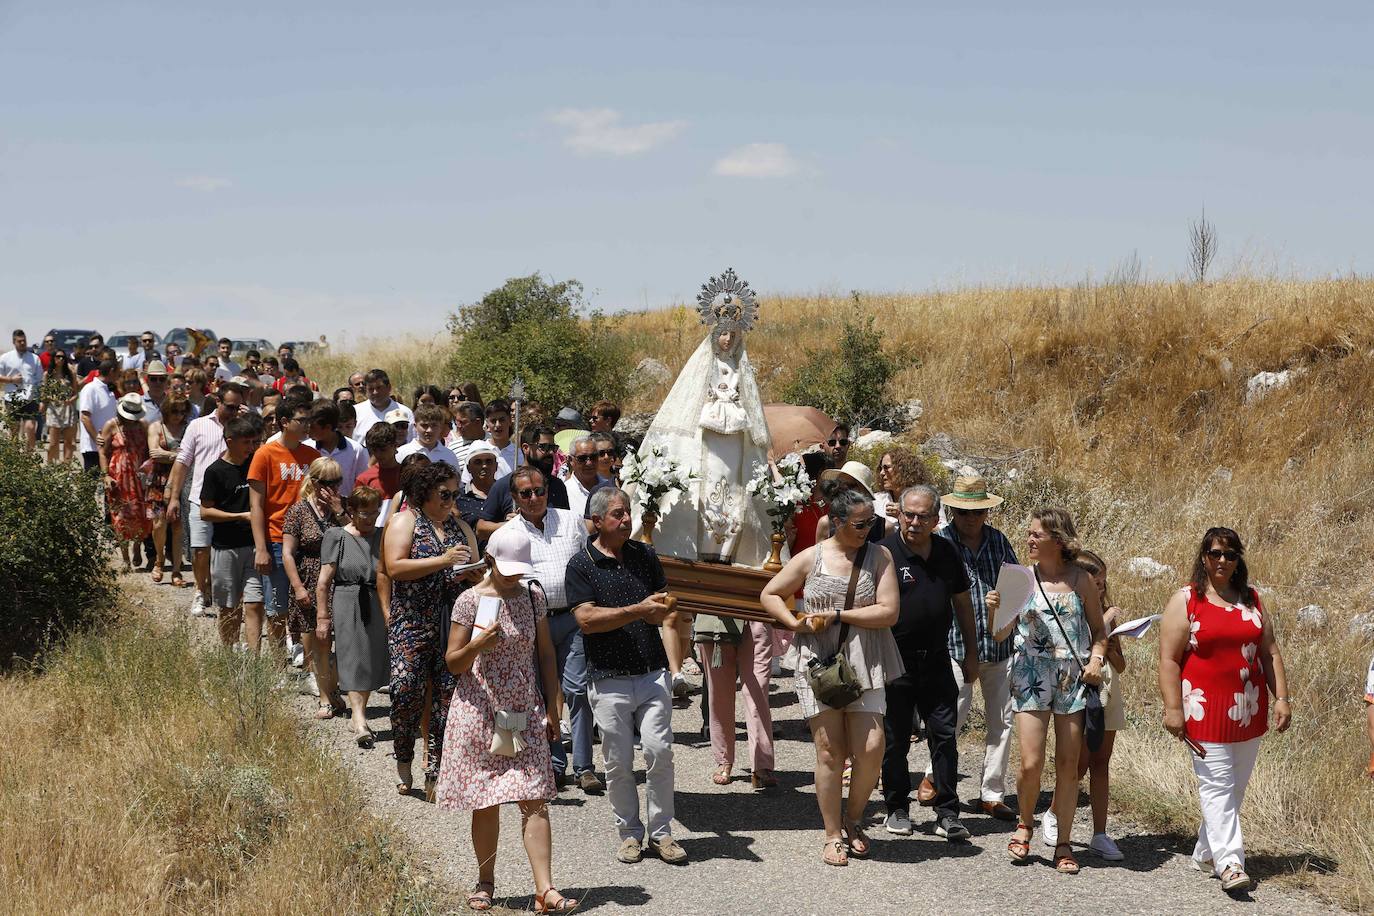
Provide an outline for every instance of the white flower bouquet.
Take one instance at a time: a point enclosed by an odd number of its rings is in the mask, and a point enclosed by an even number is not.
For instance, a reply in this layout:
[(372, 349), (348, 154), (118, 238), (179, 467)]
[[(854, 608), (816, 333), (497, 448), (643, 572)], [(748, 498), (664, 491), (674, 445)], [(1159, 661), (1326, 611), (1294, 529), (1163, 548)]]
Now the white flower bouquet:
[(684, 492), (697, 477), (696, 473), (684, 472), (678, 462), (665, 456), (661, 448), (655, 447), (647, 456), (641, 455), (632, 449), (627, 449), (620, 475), (622, 486), (628, 487), (633, 484), (633, 499), (641, 514), (659, 515), (662, 499), (674, 492)]
[(773, 533), (782, 534), (788, 520), (810, 500), (814, 484), (805, 469), (799, 454), (792, 453), (785, 456), (774, 464), (763, 463), (756, 465), (752, 476), (746, 485), (746, 492), (768, 505), (767, 513), (772, 520)]

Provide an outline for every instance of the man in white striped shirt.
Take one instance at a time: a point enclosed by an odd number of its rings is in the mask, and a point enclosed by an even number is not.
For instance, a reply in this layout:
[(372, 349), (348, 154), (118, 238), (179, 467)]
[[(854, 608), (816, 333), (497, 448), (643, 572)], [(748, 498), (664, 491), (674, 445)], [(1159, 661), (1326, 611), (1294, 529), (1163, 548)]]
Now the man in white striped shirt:
[[(573, 749), (573, 775), (584, 792), (595, 794), (604, 791), (604, 785), (595, 773), (592, 760), (592, 714), (587, 695), (586, 663), (580, 628), (570, 611), (565, 592), (565, 574), (569, 560), (581, 550), (587, 536), (587, 527), (582, 517), (568, 510), (548, 507), (546, 480), (540, 469), (527, 465), (516, 469), (511, 476), (511, 493), (518, 513), (502, 527), (514, 527), (524, 532), (530, 540), (535, 576), (547, 597), (549, 632), (555, 645), (561, 685), (571, 720)], [(550, 742), (557, 785), (561, 788), (567, 781), (567, 754), (561, 740)]]

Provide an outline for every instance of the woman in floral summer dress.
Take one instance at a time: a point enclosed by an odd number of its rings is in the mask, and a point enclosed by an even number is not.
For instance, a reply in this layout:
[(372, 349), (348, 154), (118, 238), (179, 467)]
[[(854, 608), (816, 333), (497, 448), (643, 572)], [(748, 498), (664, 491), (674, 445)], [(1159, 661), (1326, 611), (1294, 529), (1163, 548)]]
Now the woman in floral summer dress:
[(1206, 756), (1192, 755), (1198, 781), (1202, 820), (1193, 856), (1194, 867), (1213, 870), (1227, 892), (1248, 890), (1252, 883), (1244, 871), (1245, 859), (1239, 813), (1259, 749), (1259, 739), (1267, 730), (1269, 690), (1274, 694), (1275, 728), (1282, 733), (1289, 725), (1291, 714), (1284, 667), (1270, 619), (1264, 612), (1257, 592), (1249, 586), (1243, 546), (1236, 531), (1221, 527), (1209, 529), (1201, 541), (1190, 584), (1170, 598), (1161, 621), (1159, 683), (1165, 709), (1164, 726), (1171, 733), (1202, 749)]
[[(503, 525), (489, 538), (487, 555), (488, 573), (478, 585), (462, 594), (454, 604), (445, 662), (456, 680), (448, 715), (436, 802), (441, 809), (472, 811), (471, 837), (478, 864), (478, 881), (467, 902), (470, 909), (483, 910), (492, 907), (501, 804), (515, 802), (520, 809), (524, 842), (535, 879), (535, 912), (571, 912), (579, 903), (553, 888), (551, 873), (551, 834), (547, 802), (556, 795), (548, 742), (559, 739), (561, 693), (543, 596), (522, 585), (521, 578), (534, 576), (529, 537), (521, 528)], [(479, 607), (485, 600), (499, 603), (494, 622), (482, 628), (476, 625)], [(551, 685), (541, 697), (540, 684)]]
[[(1059, 508), (1042, 508), (1032, 512), (1028, 535), (1028, 551), (1039, 583), (1025, 609), (992, 638), (1001, 641), (1015, 628), (1014, 651), (1010, 668), (1012, 700), (1021, 755), (1017, 791), (1020, 819), (1008, 849), (1013, 862), (1024, 864), (1028, 857), (1051, 717), (1056, 740), (1056, 810), (1058, 833), (1054, 850), (1054, 868), (1065, 875), (1080, 871), (1069, 842), (1077, 793), (1077, 767), (1084, 726), (1085, 686), (1101, 684), (1107, 641), (1098, 589), (1089, 574), (1073, 563), (1081, 547), (1069, 512)], [(988, 602), (989, 613), (995, 613), (994, 602)]]
[(144, 482), (141, 478), (139, 470), (149, 457), (147, 433), (142, 396), (135, 392), (122, 396), (116, 406), (116, 417), (108, 421), (100, 431), (99, 458), (104, 475), (107, 507), (121, 552), (124, 571), (130, 571), (129, 544), (141, 544), (153, 531), (153, 513)]

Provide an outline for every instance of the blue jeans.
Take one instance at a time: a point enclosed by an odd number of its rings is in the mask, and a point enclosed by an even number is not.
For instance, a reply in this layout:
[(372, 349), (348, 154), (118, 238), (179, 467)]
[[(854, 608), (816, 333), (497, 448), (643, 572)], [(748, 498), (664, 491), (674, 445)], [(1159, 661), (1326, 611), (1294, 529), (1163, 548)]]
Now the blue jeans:
[(282, 561), (283, 547), (282, 542), (272, 542), (270, 546), (272, 569), (266, 578), (268, 586), (265, 590), (265, 617), (283, 617), (287, 615), (291, 589)]
[[(593, 717), (587, 694), (587, 670), (582, 633), (571, 611), (547, 618), (550, 636), (554, 644), (564, 700), (569, 710), (571, 722), (573, 754), (573, 771), (576, 776), (594, 770), (592, 759)], [(567, 754), (561, 739), (550, 742), (553, 769), (555, 773), (566, 773), (568, 765)]]

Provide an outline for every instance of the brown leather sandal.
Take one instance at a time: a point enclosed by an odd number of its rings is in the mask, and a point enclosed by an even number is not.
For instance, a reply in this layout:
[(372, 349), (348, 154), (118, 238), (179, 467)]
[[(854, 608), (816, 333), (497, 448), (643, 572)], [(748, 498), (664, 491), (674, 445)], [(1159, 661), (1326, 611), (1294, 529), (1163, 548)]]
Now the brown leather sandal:
[[(1079, 864), (1073, 854), (1069, 843), (1060, 843), (1055, 846), (1054, 864), (1055, 870), (1062, 874), (1073, 875), (1078, 874), (1080, 870)], [(1064, 854), (1059, 854), (1060, 849), (1069, 850)]]
[(842, 840), (827, 840), (823, 847), (822, 860), (828, 865), (839, 867), (844, 867), (849, 864), (847, 848)]
[[(580, 901), (575, 898), (567, 898), (551, 886), (542, 893), (536, 895), (534, 901), (534, 912), (539, 914), (554, 913), (570, 913), (576, 910), (580, 905)], [(549, 894), (557, 895), (557, 900), (553, 902), (548, 902)]]
[(473, 891), (467, 894), (465, 902), (469, 909), (476, 911), (484, 911), (489, 910), (493, 907), (494, 882), (477, 881)]
[(869, 838), (858, 824), (847, 825), (846, 832), (848, 834), (849, 854), (855, 858), (866, 859), (871, 851), (871, 844)]
[[(1018, 821), (1017, 828), (1018, 836), (1014, 836), (1008, 843), (1008, 851), (1012, 861), (1017, 864), (1025, 864), (1028, 860), (1031, 843), (1034, 835), (1034, 827)], [(1024, 840), (1018, 837), (1021, 830), (1025, 830), (1027, 835)]]

